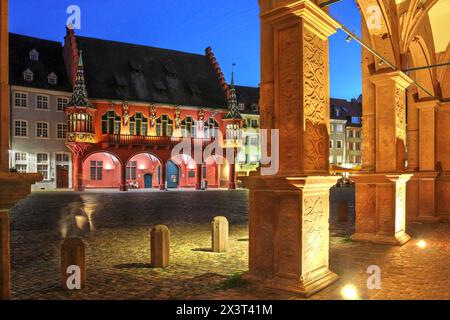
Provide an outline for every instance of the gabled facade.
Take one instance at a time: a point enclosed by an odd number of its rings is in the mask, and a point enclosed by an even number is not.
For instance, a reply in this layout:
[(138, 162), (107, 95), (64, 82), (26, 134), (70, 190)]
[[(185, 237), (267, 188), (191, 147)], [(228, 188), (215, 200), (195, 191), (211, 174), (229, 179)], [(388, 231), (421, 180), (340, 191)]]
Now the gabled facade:
[(72, 163), (71, 154), (65, 144), (67, 127), (66, 116), (64, 111), (72, 90), (70, 82), (67, 77), (62, 52), (62, 47), (61, 43), (14, 34), (10, 34), (9, 42), (10, 46), (11, 141), (11, 147), (9, 163), (10, 169), (22, 172), (35, 173), (37, 172), (43, 174), (44, 180), (32, 186), (33, 190), (47, 190), (72, 188)]

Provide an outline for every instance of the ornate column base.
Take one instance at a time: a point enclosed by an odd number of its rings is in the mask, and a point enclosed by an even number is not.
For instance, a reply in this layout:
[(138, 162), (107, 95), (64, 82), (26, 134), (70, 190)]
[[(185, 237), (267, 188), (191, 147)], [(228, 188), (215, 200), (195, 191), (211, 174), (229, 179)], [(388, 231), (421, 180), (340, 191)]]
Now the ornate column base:
[(10, 247), (9, 224), (9, 209), (15, 205), (20, 200), (26, 197), (31, 191), (31, 185), (38, 181), (42, 180), (42, 174), (30, 174), (8, 173), (0, 172), (0, 299), (9, 299), (11, 294), (10, 258)]
[(352, 176), (356, 186), (356, 220), (355, 233), (352, 237), (352, 241), (359, 241), (393, 245), (402, 245), (409, 241), (410, 237), (405, 231), (406, 188), (406, 182), (411, 178), (412, 174), (392, 173), (385, 174), (377, 173), (371, 174), (363, 174)]
[(249, 202), (249, 270), (244, 277), (249, 281), (262, 286), (296, 293), (304, 297), (308, 297), (323, 289), (338, 279), (337, 275), (329, 270), (329, 189), (336, 184), (338, 177), (332, 176), (250, 176), (239, 178), (250, 191)]

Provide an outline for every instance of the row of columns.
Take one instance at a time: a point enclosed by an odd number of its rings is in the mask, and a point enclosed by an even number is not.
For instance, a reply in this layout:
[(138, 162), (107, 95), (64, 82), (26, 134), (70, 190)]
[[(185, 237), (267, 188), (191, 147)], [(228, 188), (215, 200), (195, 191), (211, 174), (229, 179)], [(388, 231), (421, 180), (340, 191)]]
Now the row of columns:
[[(279, 172), (273, 176), (252, 175), (241, 179), (249, 190), (249, 269), (246, 278), (266, 286), (296, 292), (304, 296), (309, 296), (322, 289), (338, 278), (329, 268), (329, 190), (336, 182), (337, 176), (329, 176), (329, 87), (328, 38), (339, 26), (329, 15), (310, 0), (286, 1), (260, 1), (261, 13), (261, 97), (260, 101), (261, 129), (279, 129)], [(382, 70), (371, 74), (368, 68), (363, 71), (363, 123), (364, 141), (363, 145), (364, 165), (363, 171), (353, 177), (356, 183), (356, 230), (352, 240), (401, 245), (411, 239), (405, 231), (406, 183), (412, 178), (405, 167), (406, 125), (406, 90), (413, 81), (401, 71)], [(421, 145), (420, 153), (435, 153), (434, 128), (429, 128), (420, 133)], [(436, 117), (434, 108), (427, 103), (419, 108), (424, 127)], [(419, 165), (433, 170), (433, 160), (424, 156)], [(422, 179), (422, 186), (430, 180)]]
[[(73, 157), (74, 191), (84, 191), (85, 189), (83, 182), (83, 157), (76, 154)], [(229, 164), (229, 190), (233, 190), (236, 189), (236, 183), (235, 164)], [(203, 164), (196, 164), (196, 178), (195, 189), (199, 191), (202, 187), (202, 172)], [(128, 190), (127, 184), (126, 173), (126, 166), (122, 164), (121, 169), (121, 176), (120, 191), (124, 192)], [(159, 190), (165, 190), (166, 186), (165, 186), (167, 167), (165, 163), (160, 171), (160, 179)]]

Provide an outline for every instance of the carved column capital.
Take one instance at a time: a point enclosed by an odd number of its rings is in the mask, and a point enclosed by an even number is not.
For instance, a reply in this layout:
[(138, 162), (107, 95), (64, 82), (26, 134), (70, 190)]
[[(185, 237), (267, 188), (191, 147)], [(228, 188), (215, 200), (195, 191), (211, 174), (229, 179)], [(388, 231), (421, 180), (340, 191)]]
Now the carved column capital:
[(273, 9), (262, 14), (263, 21), (274, 25), (286, 22), (287, 19), (292, 18), (302, 19), (305, 23), (305, 26), (312, 32), (323, 40), (325, 40), (331, 35), (335, 33), (340, 26), (340, 24), (318, 6), (312, 0), (301, 0), (299, 1), (277, 1)]
[(372, 83), (378, 86), (385, 86), (393, 84), (393, 83), (398, 87), (404, 90), (406, 90), (413, 82), (413, 80), (404, 73), (401, 71), (393, 71), (391, 72), (376, 73), (370, 77), (369, 78)]

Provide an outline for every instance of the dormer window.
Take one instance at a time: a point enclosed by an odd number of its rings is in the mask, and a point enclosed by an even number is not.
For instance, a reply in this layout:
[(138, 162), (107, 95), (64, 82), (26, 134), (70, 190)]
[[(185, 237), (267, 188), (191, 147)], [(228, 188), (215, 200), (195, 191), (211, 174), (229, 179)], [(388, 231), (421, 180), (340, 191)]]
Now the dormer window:
[(35, 49), (34, 49), (30, 51), (29, 56), (29, 57), (31, 61), (35, 61), (35, 62), (39, 60), (39, 52)]
[(34, 76), (33, 72), (29, 69), (28, 69), (23, 72), (23, 74), (24, 80), (28, 82), (32, 82), (34, 78)]
[(245, 109), (245, 104), (241, 102), (241, 103), (238, 104), (238, 110), (240, 111), (244, 111)]
[(52, 73), (48, 75), (48, 83), (51, 85), (56, 85), (57, 83), (57, 76), (56, 74), (52, 72)]
[(252, 107), (253, 112), (259, 112), (259, 106), (257, 104), (253, 104)]

